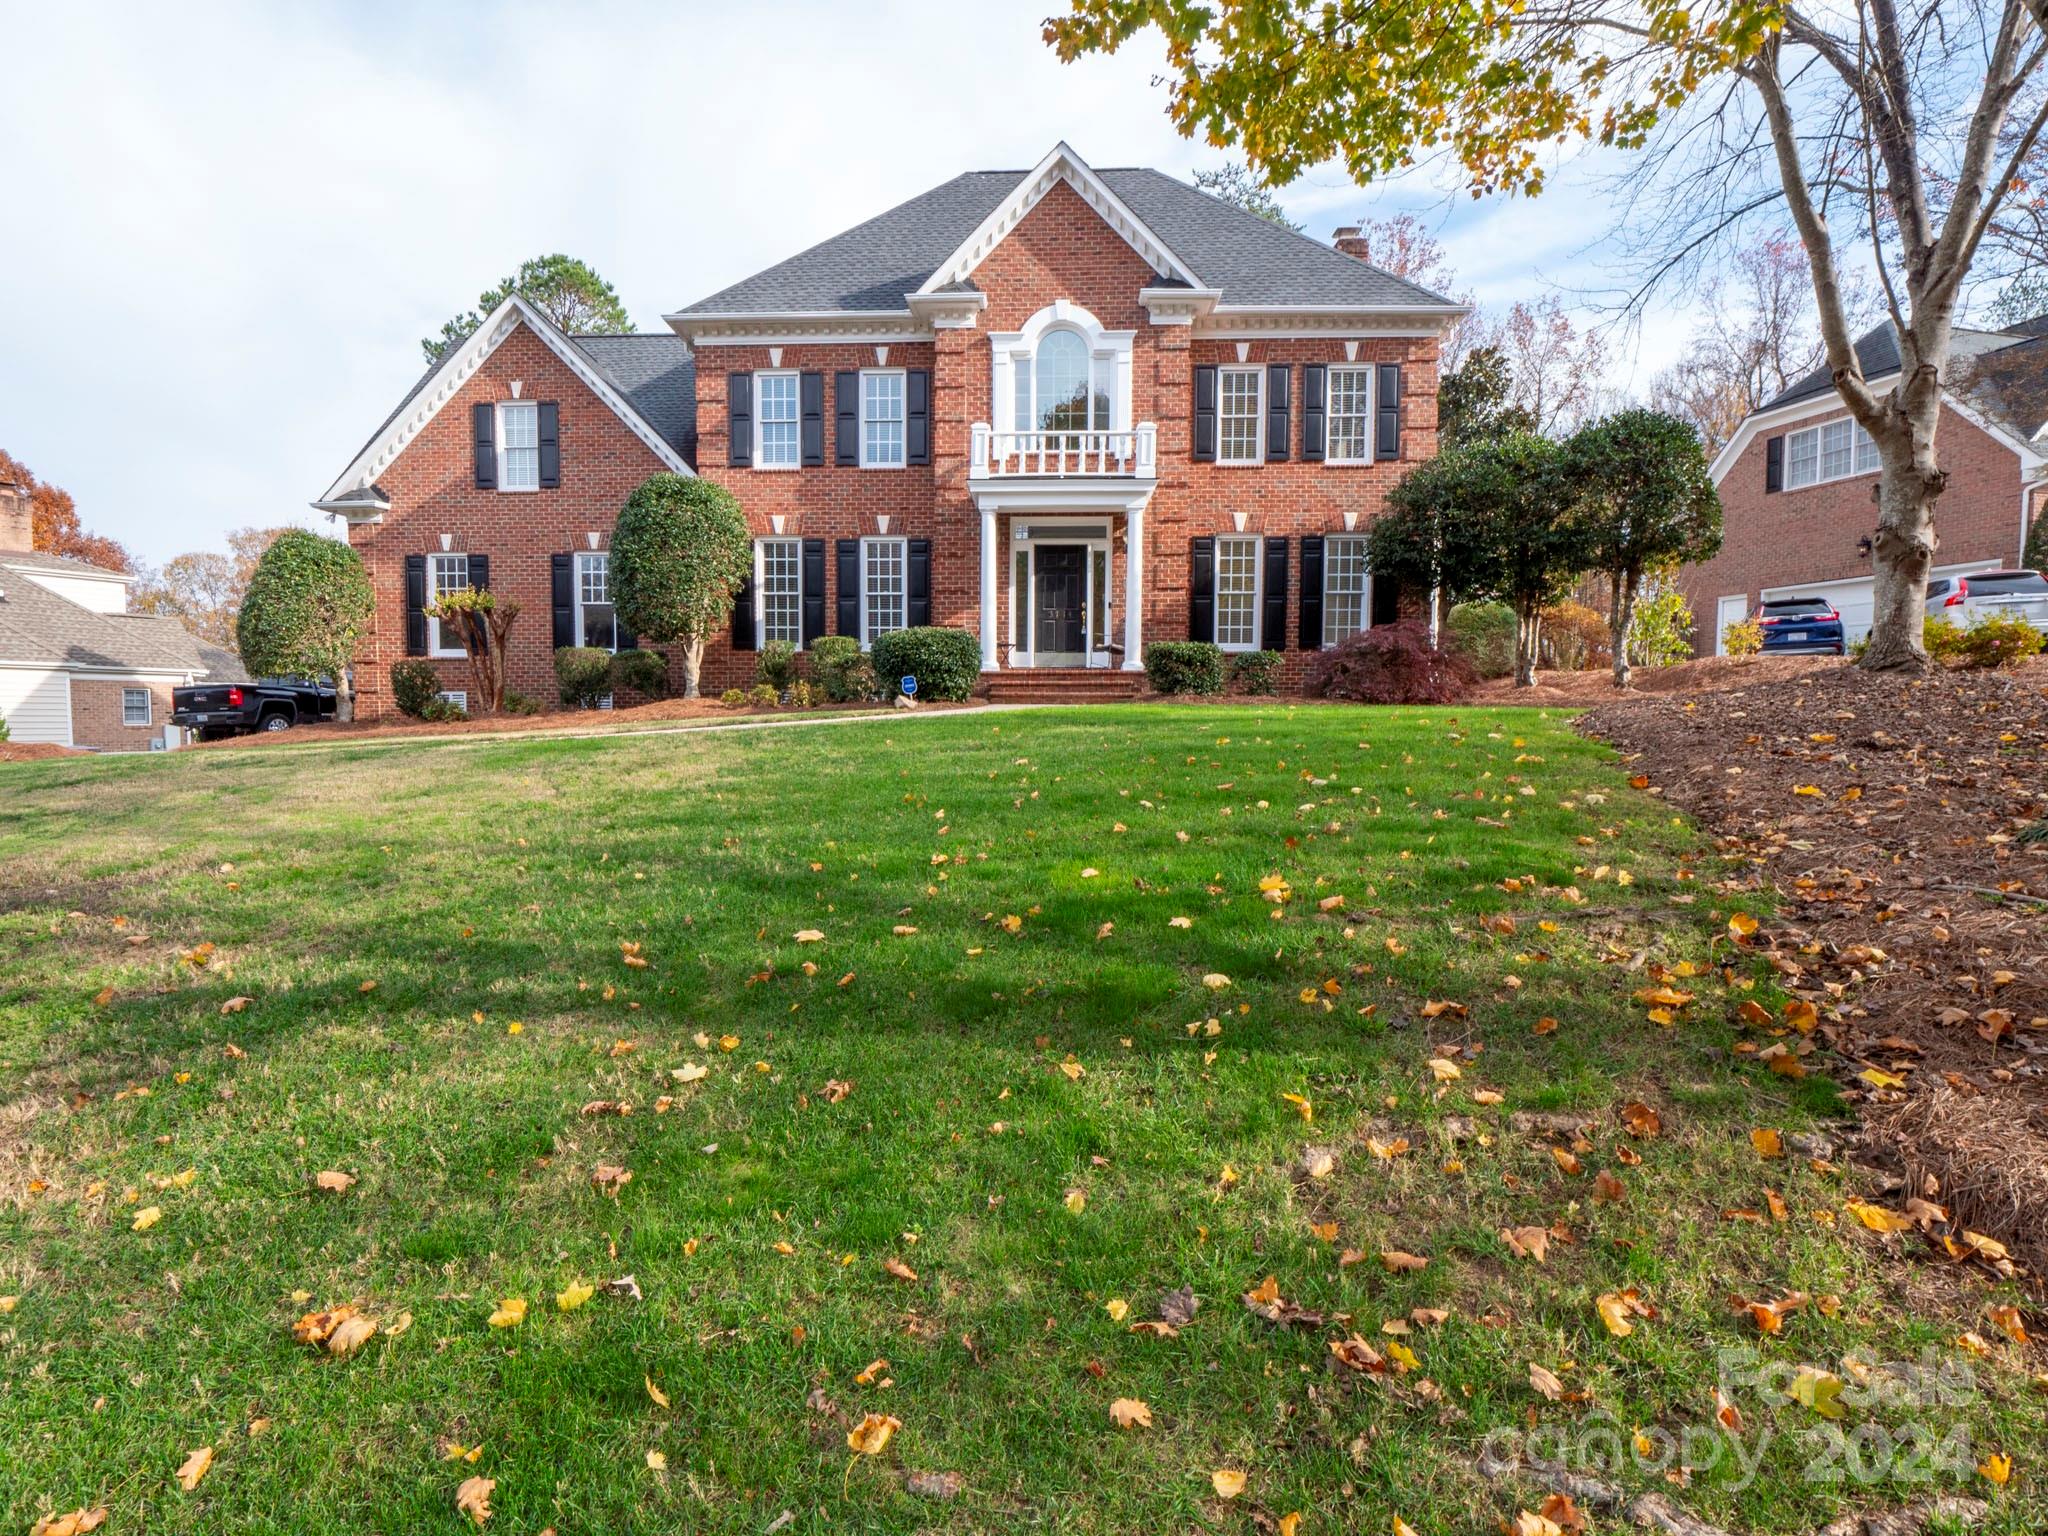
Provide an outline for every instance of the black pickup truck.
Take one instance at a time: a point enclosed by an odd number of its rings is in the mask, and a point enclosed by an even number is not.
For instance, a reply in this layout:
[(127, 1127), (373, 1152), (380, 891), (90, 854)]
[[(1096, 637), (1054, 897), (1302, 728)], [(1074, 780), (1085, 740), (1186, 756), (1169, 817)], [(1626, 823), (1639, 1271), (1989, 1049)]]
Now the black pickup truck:
[(336, 692), (330, 684), (294, 679), (265, 679), (254, 682), (174, 688), (173, 693), (173, 724), (195, 730), (202, 741), (240, 734), (282, 731), (300, 723), (334, 718), (336, 706)]

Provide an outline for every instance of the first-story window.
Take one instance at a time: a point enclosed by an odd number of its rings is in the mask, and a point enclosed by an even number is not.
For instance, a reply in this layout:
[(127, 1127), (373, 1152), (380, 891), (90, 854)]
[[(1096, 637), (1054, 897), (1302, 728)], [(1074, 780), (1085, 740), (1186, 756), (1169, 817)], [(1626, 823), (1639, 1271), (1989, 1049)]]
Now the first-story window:
[(617, 646), (615, 614), (609, 587), (608, 552), (589, 552), (576, 554), (576, 644), (616, 652)]
[[(470, 586), (467, 554), (442, 554), (428, 555), (428, 601), (430, 606), (446, 595), (464, 590)], [(445, 636), (439, 619), (429, 615), (429, 654), (441, 657), (460, 657), (467, 653), (453, 634)]]
[(761, 468), (793, 468), (799, 466), (799, 375), (793, 372), (757, 373), (755, 377), (757, 430), (758, 438), (755, 465)]
[(898, 371), (884, 372), (868, 371), (860, 374), (861, 466), (872, 468), (899, 468), (905, 466), (905, 373)]
[(801, 541), (793, 538), (772, 538), (758, 541), (757, 608), (761, 642), (785, 641), (798, 647), (802, 646), (802, 576)]
[(152, 723), (152, 697), (148, 688), (123, 688), (123, 726), (149, 727)]
[(1259, 643), (1259, 617), (1258, 608), (1260, 540), (1249, 537), (1223, 537), (1216, 539), (1215, 608), (1215, 644), (1223, 650), (1257, 650)]
[(505, 491), (532, 491), (540, 488), (537, 404), (530, 402), (502, 402), (499, 407), (502, 448), (499, 487)]
[(1327, 371), (1327, 461), (1333, 463), (1363, 463), (1371, 459), (1369, 398), (1371, 370), (1365, 367), (1333, 367)]
[(862, 640), (869, 645), (880, 636), (907, 627), (907, 542), (900, 538), (871, 538), (863, 541), (862, 606)]
[(1218, 461), (1228, 463), (1251, 463), (1260, 461), (1262, 368), (1224, 368), (1219, 370), (1218, 438)]
[(1324, 549), (1323, 628), (1321, 643), (1328, 647), (1368, 627), (1370, 614), (1369, 597), (1369, 572), (1366, 559), (1366, 539), (1358, 536), (1334, 536), (1326, 539)]

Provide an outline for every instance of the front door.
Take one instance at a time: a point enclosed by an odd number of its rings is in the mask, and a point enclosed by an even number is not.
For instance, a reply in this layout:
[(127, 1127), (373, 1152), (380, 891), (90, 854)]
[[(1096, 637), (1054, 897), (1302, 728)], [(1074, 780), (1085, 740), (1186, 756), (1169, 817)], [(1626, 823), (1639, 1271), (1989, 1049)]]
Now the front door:
[(1034, 659), (1039, 666), (1081, 666), (1086, 662), (1084, 629), (1086, 548), (1079, 545), (1038, 545), (1035, 550), (1035, 610)]

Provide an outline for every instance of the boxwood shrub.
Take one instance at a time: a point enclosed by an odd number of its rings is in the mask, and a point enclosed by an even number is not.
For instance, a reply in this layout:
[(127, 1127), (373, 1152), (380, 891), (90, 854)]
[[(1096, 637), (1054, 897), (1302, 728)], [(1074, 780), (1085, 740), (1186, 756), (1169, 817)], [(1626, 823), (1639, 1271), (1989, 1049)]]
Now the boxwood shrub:
[(613, 657), (609, 651), (594, 647), (559, 647), (553, 655), (561, 702), (565, 707), (580, 708), (594, 707), (598, 700), (610, 692)]
[(668, 674), (668, 658), (661, 653), (648, 650), (634, 649), (620, 652), (613, 658), (611, 665), (611, 680), (614, 691), (627, 690), (649, 699), (661, 698), (667, 694)]
[(861, 651), (858, 639), (847, 635), (827, 635), (814, 640), (810, 648), (811, 668), (818, 687), (829, 702), (859, 702), (872, 699), (876, 692), (876, 678), (873, 666)]
[(1266, 650), (1235, 653), (1230, 659), (1229, 674), (1232, 682), (1244, 693), (1254, 695), (1269, 695), (1274, 693), (1282, 658), (1279, 652)]
[(1200, 641), (1154, 641), (1145, 646), (1143, 661), (1149, 684), (1155, 693), (1209, 695), (1223, 693), (1225, 684), (1223, 653), (1214, 643)]
[(429, 704), (438, 696), (441, 688), (438, 674), (428, 660), (409, 658), (395, 662), (390, 669), (390, 683), (393, 701), (401, 713), (411, 718), (425, 718)]
[(891, 697), (901, 691), (900, 680), (905, 676), (916, 676), (918, 686), (916, 697), (921, 700), (963, 701), (969, 698), (979, 676), (980, 650), (976, 636), (962, 629), (930, 626), (893, 631), (874, 640), (871, 650), (872, 665), (882, 692)]

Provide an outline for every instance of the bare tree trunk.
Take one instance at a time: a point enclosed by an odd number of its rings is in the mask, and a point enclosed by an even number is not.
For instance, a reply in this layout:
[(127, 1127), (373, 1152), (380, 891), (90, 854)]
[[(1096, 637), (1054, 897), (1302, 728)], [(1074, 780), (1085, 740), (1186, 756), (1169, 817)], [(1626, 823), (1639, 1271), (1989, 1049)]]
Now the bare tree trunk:
[(683, 664), (683, 686), (682, 697), (686, 699), (699, 698), (699, 682), (704, 642), (700, 636), (690, 636), (681, 643), (681, 652)]
[(1529, 687), (1534, 685), (1540, 632), (1541, 612), (1537, 605), (1518, 602), (1515, 609), (1516, 625), (1515, 687)]
[(1883, 468), (1879, 490), (1879, 517), (1874, 542), (1874, 602), (1870, 642), (1859, 664), (1874, 671), (1923, 671), (1931, 664), (1924, 647), (1925, 592), (1937, 544), (1934, 523), (1935, 503), (1945, 484), (1946, 474), (1934, 465), (1933, 424), (1938, 419), (1939, 397), (1934, 397), (1924, 432), (1919, 422), (1906, 423), (1898, 435), (1906, 441), (1880, 446)]
[(354, 718), (354, 693), (348, 667), (343, 666), (336, 671), (335, 681), (336, 701), (336, 720), (342, 723), (352, 722)]
[(1627, 652), (1627, 643), (1637, 597), (1640, 578), (1637, 573), (1617, 571), (1611, 574), (1610, 634), (1614, 687), (1626, 691), (1632, 684), (1631, 668)]

